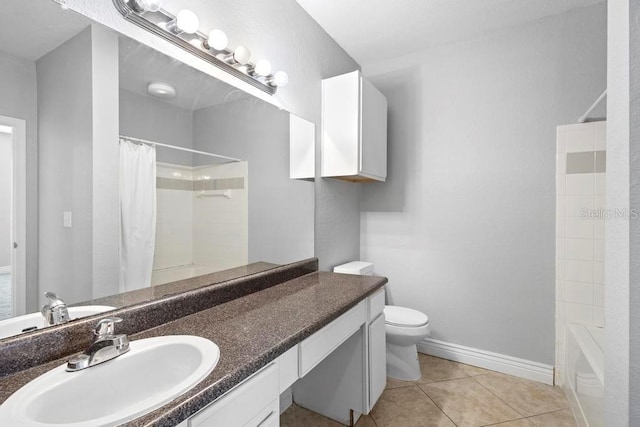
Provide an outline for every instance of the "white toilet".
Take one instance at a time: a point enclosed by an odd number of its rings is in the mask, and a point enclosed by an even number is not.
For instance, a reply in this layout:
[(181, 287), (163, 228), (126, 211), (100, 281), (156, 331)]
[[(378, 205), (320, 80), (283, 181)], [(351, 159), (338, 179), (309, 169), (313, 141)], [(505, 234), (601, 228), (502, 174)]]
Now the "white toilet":
[[(404, 307), (386, 305), (384, 309), (386, 336), (386, 359), (387, 375), (393, 378), (410, 381), (420, 379), (421, 374), (416, 345), (430, 334), (429, 320), (426, 314), (416, 310)], [(358, 261), (354, 261), (333, 268), (335, 273), (373, 275), (373, 263)]]

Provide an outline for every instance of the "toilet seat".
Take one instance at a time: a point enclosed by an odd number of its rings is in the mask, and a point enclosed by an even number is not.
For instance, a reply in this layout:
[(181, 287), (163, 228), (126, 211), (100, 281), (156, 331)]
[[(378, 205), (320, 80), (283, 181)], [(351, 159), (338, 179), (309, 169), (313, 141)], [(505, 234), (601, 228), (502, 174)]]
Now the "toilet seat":
[(429, 320), (427, 315), (419, 311), (404, 307), (387, 305), (384, 309), (385, 320), (385, 324), (399, 327), (414, 328), (418, 328), (429, 324)]

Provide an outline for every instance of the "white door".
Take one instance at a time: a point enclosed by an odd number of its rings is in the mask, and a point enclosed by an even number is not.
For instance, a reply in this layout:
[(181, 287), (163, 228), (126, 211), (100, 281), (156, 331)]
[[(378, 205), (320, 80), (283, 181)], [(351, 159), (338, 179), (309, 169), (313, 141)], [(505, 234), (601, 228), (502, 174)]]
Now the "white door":
[(25, 281), (26, 269), (25, 241), (26, 230), (26, 124), (24, 120), (0, 116), (0, 269), (0, 320), (25, 313), (26, 299)]

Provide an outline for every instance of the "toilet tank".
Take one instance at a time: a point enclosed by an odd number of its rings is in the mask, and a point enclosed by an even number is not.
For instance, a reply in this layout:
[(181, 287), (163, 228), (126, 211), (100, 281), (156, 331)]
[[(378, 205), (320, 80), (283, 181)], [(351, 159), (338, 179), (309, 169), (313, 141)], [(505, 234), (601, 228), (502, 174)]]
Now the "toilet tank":
[(359, 261), (353, 261), (348, 263), (336, 266), (333, 270), (334, 273), (350, 274), (359, 275), (373, 275), (373, 264), (369, 262)]

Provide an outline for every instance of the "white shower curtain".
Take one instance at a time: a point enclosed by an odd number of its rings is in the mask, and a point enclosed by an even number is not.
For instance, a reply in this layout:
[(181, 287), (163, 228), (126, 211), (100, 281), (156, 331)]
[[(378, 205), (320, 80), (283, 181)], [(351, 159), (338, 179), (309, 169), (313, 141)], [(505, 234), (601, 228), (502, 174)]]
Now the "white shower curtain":
[(125, 292), (150, 286), (154, 254), (156, 222), (156, 148), (145, 144), (136, 144), (121, 138), (120, 143), (120, 206), (121, 218), (120, 253), (120, 291)]

